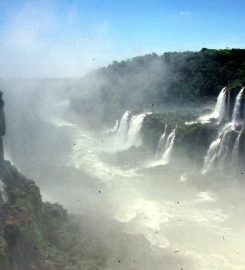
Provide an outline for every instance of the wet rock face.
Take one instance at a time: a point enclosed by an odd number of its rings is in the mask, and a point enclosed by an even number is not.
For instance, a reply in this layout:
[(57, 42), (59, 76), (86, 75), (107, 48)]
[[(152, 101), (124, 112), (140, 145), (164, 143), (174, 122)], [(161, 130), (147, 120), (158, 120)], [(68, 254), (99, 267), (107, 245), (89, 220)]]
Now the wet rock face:
[(3, 159), (3, 140), (2, 136), (4, 136), (6, 131), (5, 117), (4, 114), (4, 102), (2, 98), (2, 92), (0, 92), (0, 161), (4, 160)]
[(0, 270), (64, 270), (71, 269), (82, 270), (79, 267), (80, 263), (69, 250), (76, 246), (77, 228), (68, 218), (67, 211), (61, 206), (57, 204), (43, 203), (41, 197), (40, 190), (33, 181), (26, 178), (18, 172), (16, 168), (7, 161), (3, 161), (0, 171), (0, 178), (5, 187), (6, 194), (8, 198), (6, 202), (0, 200)]
[(4, 110), (4, 102), (2, 98), (2, 92), (0, 92), (0, 135), (3, 136), (5, 135), (6, 129), (5, 121)]

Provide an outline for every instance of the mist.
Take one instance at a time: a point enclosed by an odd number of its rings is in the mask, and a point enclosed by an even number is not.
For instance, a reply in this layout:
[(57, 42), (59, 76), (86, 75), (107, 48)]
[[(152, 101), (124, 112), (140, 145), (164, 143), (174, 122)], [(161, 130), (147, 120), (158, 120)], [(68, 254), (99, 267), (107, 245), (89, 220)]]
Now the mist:
[[(154, 149), (150, 150), (144, 144), (140, 127), (135, 132), (123, 129), (121, 120), (116, 130), (112, 131), (106, 122), (99, 127), (87, 122), (93, 121), (93, 114), (78, 114), (70, 105), (71, 97), (79, 84), (80, 80), (30, 80), (26, 80), (2, 81), (1, 87), (4, 91), (5, 109), (8, 130), (4, 140), (5, 158), (10, 160), (22, 174), (35, 180), (40, 188), (44, 200), (61, 203), (71, 214), (79, 216), (82, 232), (91, 244), (87, 252), (93, 258), (102, 249), (106, 269), (118, 269), (122, 268), (133, 269), (177, 269), (209, 269), (210, 265), (218, 269), (242, 269), (244, 245), (242, 241), (244, 234), (242, 226), (244, 219), (242, 214), (243, 208), (243, 184), (233, 176), (226, 176), (214, 173), (206, 176), (201, 173), (201, 166), (196, 165), (180, 156), (156, 163)], [(152, 111), (147, 110), (143, 118), (152, 117)], [(125, 135), (128, 131), (134, 137), (125, 141)], [(130, 112), (128, 121), (132, 121), (135, 112)], [(126, 123), (127, 128), (134, 128), (132, 123)], [(173, 131), (169, 127), (168, 136)], [(140, 120), (139, 125), (145, 123)]]
[[(60, 6), (54, 1), (27, 1), (21, 5), (16, 4), (10, 5), (6, 2), (1, 3), (4, 14), (5, 23), (1, 29), (0, 38), (0, 56), (2, 60), (0, 68), (1, 74), (1, 78), (59, 78), (80, 77), (89, 71), (110, 62), (116, 55), (115, 45), (110, 37), (109, 26), (105, 20), (95, 21), (92, 17), (86, 18), (86, 10), (81, 11), (84, 15), (82, 19), (75, 3), (61, 13)], [(110, 51), (111, 56), (108, 60), (107, 56)]]
[[(70, 219), (78, 225), (76, 238), (80, 240), (77, 256), (90, 263), (82, 268), (66, 268), (74, 270), (83, 269), (186, 270), (243, 270), (245, 263), (244, 194), (244, 174), (245, 144), (244, 121), (245, 117), (244, 102), (244, 49), (209, 50), (162, 53), (149, 53), (144, 55), (145, 48), (139, 47), (122, 51), (113, 34), (111, 23), (102, 17), (95, 19), (96, 15), (88, 15), (85, 8), (80, 10), (75, 2), (64, 10), (54, 1), (28, 1), (17, 8), (1, 2), (5, 12), (6, 21), (0, 32), (0, 88), (3, 94), (7, 132), (3, 137), (4, 147), (4, 159), (14, 166), (21, 175), (34, 180), (40, 190), (43, 202), (59, 203), (68, 211)], [(7, 198), (12, 194), (0, 178), (0, 206), (9, 207)], [(175, 16), (192, 16), (191, 11), (174, 12)], [(37, 270), (54, 270), (55, 268), (37, 268)], [(16, 265), (12, 270), (24, 270)]]

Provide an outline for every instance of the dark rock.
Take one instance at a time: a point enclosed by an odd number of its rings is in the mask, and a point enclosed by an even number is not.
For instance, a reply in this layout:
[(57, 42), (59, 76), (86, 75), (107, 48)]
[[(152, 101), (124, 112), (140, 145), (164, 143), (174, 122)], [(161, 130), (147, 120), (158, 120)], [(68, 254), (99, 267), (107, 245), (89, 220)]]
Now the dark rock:
[(3, 160), (3, 152), (4, 154), (3, 147), (3, 141), (2, 136), (4, 136), (6, 132), (5, 116), (4, 113), (4, 103), (2, 97), (2, 92), (0, 92), (0, 162), (4, 161)]

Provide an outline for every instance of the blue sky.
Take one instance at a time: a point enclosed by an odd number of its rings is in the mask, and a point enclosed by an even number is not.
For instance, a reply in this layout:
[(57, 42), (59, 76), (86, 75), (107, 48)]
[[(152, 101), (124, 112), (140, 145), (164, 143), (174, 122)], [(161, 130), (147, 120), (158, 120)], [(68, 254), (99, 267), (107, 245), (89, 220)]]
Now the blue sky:
[(160, 0), (113, 0), (92, 0), (88, 1), (80, 0), (43, 0), (39, 1), (11, 0), (0, 0), (0, 72), (2, 77), (58, 77), (81, 76), (90, 70), (109, 63), (114, 60), (118, 60), (153, 52), (160, 54), (167, 51), (199, 50), (203, 47), (214, 48), (236, 47), (244, 48), (245, 40), (245, 0), (239, 0)]

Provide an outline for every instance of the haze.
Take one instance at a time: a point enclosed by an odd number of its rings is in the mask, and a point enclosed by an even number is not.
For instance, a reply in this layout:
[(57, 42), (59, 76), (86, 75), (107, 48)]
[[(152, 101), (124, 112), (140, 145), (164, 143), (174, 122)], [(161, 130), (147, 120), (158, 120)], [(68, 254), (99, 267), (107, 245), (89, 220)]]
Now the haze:
[[(7, 131), (3, 136), (5, 160), (0, 160), (0, 191), (0, 240), (5, 244), (0, 251), (0, 262), (3, 257), (9, 270), (118, 270), (122, 269), (137, 270), (245, 270), (244, 194), (245, 128), (245, 38), (244, 1), (217, 0), (197, 1), (185, 0), (169, 1), (101, 1), (97, 0), (87, 1), (8, 1), (0, 0), (0, 88), (3, 94)], [(23, 226), (30, 221), (35, 233), (18, 235), (14, 230), (4, 230), (8, 226)], [(67, 226), (60, 229), (59, 208), (56, 203), (62, 205), (70, 213), (65, 220)], [(43, 233), (42, 226), (50, 218), (54, 235)], [(42, 204), (35, 185), (29, 178), (34, 180), (40, 190), (43, 202), (52, 202)], [(24, 204), (26, 217), (21, 219), (18, 211)], [(41, 208), (35, 221), (35, 214), (36, 200)], [(29, 264), (32, 252), (37, 256)], [(49, 214), (42, 220), (45, 208)], [(9, 252), (1, 257), (1, 253), (5, 249)], [(65, 239), (58, 238), (65, 232)], [(66, 258), (72, 262), (66, 265)], [(57, 239), (57, 246), (52, 240)], [(12, 236), (18, 240), (12, 241)]]

